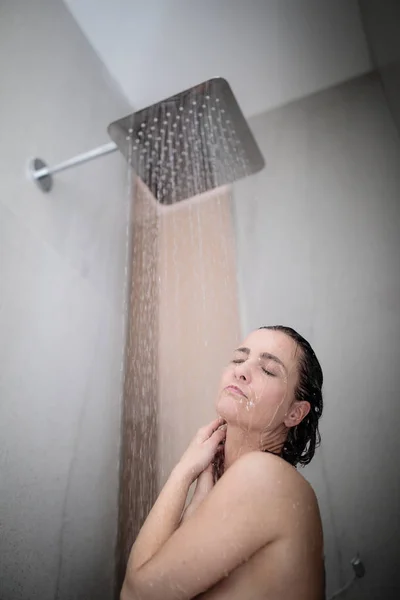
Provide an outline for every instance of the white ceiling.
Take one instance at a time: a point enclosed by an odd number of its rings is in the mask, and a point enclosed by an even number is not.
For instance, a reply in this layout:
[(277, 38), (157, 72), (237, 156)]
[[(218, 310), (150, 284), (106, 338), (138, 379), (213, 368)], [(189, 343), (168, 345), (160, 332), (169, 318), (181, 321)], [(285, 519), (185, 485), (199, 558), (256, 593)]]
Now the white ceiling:
[(64, 0), (90, 42), (135, 109), (142, 108), (214, 76), (223, 76), (228, 80), (246, 116), (254, 115), (346, 80), (370, 70), (371, 66), (360, 20), (357, 0), (146, 0)]

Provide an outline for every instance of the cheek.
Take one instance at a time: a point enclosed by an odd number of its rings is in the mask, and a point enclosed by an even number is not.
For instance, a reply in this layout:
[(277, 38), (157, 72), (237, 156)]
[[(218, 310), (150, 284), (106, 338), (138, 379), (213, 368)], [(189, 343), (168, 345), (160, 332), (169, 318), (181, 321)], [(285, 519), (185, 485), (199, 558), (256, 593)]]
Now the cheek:
[(265, 374), (257, 374), (257, 376), (253, 378), (249, 387), (252, 391), (256, 400), (268, 400), (272, 401), (284, 397), (287, 389), (287, 383), (282, 378), (269, 376)]
[(253, 381), (251, 386), (253, 394), (253, 400), (255, 409), (260, 414), (282, 409), (286, 410), (287, 399), (289, 395), (288, 390), (288, 386), (287, 381), (277, 377), (275, 378), (266, 376)]
[(230, 365), (224, 369), (221, 377), (219, 387), (219, 391), (223, 390), (224, 388), (232, 382), (233, 367)]

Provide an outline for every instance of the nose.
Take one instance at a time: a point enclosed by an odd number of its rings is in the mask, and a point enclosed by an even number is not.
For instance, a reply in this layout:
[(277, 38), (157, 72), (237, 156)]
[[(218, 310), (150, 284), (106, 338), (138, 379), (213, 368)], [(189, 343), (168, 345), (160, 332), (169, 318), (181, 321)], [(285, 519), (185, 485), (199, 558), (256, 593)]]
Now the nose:
[(235, 366), (235, 377), (239, 380), (244, 381), (248, 383), (250, 381), (251, 377), (251, 371), (250, 366), (246, 360), (245, 362), (241, 363), (237, 363)]

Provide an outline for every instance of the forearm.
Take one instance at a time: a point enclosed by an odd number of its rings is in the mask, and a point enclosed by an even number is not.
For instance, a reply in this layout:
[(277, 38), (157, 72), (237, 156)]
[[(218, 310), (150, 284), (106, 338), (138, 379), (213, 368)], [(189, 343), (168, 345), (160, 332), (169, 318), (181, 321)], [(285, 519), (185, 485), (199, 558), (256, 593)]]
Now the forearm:
[(189, 488), (192, 482), (190, 478), (178, 465), (172, 472), (147, 518), (132, 548), (128, 566), (127, 577), (133, 575), (135, 571), (152, 558), (156, 553), (165, 543), (178, 527), (184, 508)]

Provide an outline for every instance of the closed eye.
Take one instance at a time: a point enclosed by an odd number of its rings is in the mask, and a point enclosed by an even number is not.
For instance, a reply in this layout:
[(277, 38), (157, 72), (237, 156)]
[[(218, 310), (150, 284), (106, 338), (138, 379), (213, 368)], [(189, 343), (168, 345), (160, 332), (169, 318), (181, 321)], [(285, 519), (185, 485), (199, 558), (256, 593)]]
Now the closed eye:
[[(263, 367), (261, 367), (263, 372), (272, 377), (276, 377), (277, 375), (274, 373)], [(233, 358), (232, 363), (236, 364), (240, 364), (246, 361), (243, 360), (245, 359), (234, 359)]]
[(266, 369), (262, 367), (263, 372), (269, 375), (269, 376), (276, 377), (277, 375), (275, 373), (271, 372)]

